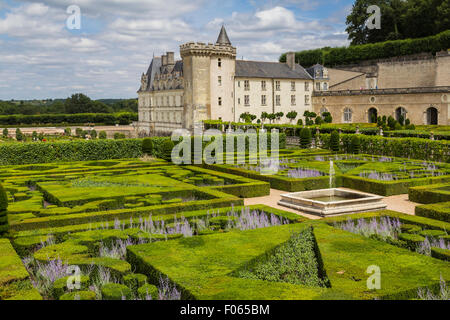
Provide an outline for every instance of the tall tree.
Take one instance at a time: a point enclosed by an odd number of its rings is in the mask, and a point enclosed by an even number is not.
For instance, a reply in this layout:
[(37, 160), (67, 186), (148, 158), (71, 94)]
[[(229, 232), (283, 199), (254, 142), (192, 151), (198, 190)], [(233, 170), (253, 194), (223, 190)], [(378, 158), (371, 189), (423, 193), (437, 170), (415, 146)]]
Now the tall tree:
[[(450, 29), (450, 0), (356, 0), (353, 6), (352, 11), (348, 16), (346, 21), (347, 27), (347, 32), (352, 45), (362, 44), (409, 38), (418, 38), (433, 35), (441, 32)], [(372, 5), (377, 5), (381, 11), (381, 29), (370, 29), (366, 26), (366, 22), (371, 14), (367, 12), (367, 8)]]

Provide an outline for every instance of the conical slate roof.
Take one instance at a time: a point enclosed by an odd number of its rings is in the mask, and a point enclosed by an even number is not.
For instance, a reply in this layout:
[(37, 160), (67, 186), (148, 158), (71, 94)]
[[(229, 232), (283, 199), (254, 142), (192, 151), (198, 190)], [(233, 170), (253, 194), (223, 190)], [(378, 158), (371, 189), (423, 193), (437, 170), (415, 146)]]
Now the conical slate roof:
[(226, 31), (224, 26), (222, 26), (218, 39), (217, 38), (216, 44), (223, 45), (231, 45), (231, 43), (229, 39)]

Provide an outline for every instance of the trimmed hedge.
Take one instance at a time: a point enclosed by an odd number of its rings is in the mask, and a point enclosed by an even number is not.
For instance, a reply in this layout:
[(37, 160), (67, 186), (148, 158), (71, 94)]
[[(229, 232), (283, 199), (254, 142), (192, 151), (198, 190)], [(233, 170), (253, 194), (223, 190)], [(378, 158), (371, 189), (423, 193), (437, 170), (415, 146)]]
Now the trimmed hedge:
[(123, 296), (126, 300), (128, 300), (132, 299), (132, 293), (131, 289), (124, 285), (115, 283), (108, 283), (104, 285), (103, 285), (101, 289), (102, 296), (103, 300), (122, 300)]
[[(313, 50), (302, 51), (296, 53), (296, 60), (300, 61), (303, 66), (308, 67), (318, 63), (328, 66), (357, 63), (362, 61), (378, 59), (382, 59), (400, 56), (416, 54), (426, 52), (435, 53), (443, 50), (447, 51), (450, 46), (450, 29), (436, 35), (422, 38), (399, 40), (389, 41), (345, 47), (339, 47), (331, 48), (327, 47)], [(280, 57), (280, 62), (286, 62), (286, 53)]]
[[(394, 137), (412, 137), (426, 139), (430, 139), (431, 135), (431, 131), (419, 130), (398, 130), (396, 131), (388, 131), (384, 132), (385, 136)], [(434, 132), (434, 138), (437, 140), (450, 140), (450, 132), (446, 131), (442, 131), (444, 132)]]
[(6, 234), (9, 228), (8, 222), (7, 211), (6, 212), (8, 205), (8, 198), (5, 190), (1, 184), (0, 185), (0, 236)]
[(138, 121), (138, 113), (127, 113), (99, 113), (77, 114), (53, 114), (31, 115), (0, 115), (0, 125), (5, 125), (9, 126), (14, 125), (53, 124), (59, 124), (63, 123), (70, 124), (77, 124), (90, 123), (112, 125), (118, 124), (123, 125), (128, 125), (134, 121)]
[[(214, 170), (243, 176), (252, 179), (263, 181), (270, 183), (270, 187), (274, 189), (292, 192), (306, 191), (310, 190), (325, 189), (329, 188), (329, 176), (313, 178), (295, 179), (287, 177), (272, 175), (262, 175), (256, 172), (239, 168), (234, 168), (221, 165), (210, 165), (204, 164), (203, 167)], [(342, 176), (338, 175), (334, 177), (336, 186), (342, 186)]]
[(137, 139), (130, 139), (126, 140), (101, 140), (79, 141), (67, 141), (50, 143), (44, 142), (22, 143), (9, 143), (0, 145), (0, 165), (14, 165), (59, 162), (116, 159), (125, 158), (137, 158), (142, 156), (142, 141)]
[(450, 176), (436, 177), (425, 178), (415, 179), (407, 179), (391, 181), (380, 181), (368, 180), (367, 178), (347, 175), (342, 175), (342, 186), (344, 187), (358, 190), (383, 196), (390, 196), (394, 195), (405, 194), (409, 191), (411, 187), (419, 186), (428, 185), (436, 183), (441, 183), (450, 182)]
[(439, 248), (432, 247), (431, 250), (431, 255), (432, 257), (446, 261), (450, 261), (450, 250), (443, 249)]
[(154, 216), (159, 215), (175, 214), (175, 213), (205, 209), (213, 207), (219, 208), (222, 207), (228, 207), (232, 205), (238, 206), (243, 205), (243, 200), (233, 196), (214, 190), (208, 188), (197, 191), (206, 195), (210, 195), (212, 199), (162, 205), (156, 205), (134, 209), (122, 209), (99, 212), (82, 213), (58, 216), (53, 216), (28, 219), (16, 224), (11, 225), (11, 229), (18, 231), (29, 230), (40, 228), (59, 227), (92, 222), (113, 221), (116, 219), (124, 219), (142, 216), (146, 217), (151, 214)]
[(429, 204), (442, 202), (446, 202), (450, 201), (450, 183), (445, 184), (437, 184), (417, 187), (409, 188), (409, 200), (413, 202), (424, 204)]
[(8, 239), (0, 239), (0, 300), (42, 300), (41, 296), (38, 292), (32, 285), (29, 279), (29, 274), (22, 262), (20, 257), (17, 254)]
[(438, 220), (448, 222), (450, 222), (450, 202), (443, 202), (445, 203), (441, 203), (424, 205), (416, 207), (415, 212), (416, 216), (419, 216)]
[[(360, 141), (360, 152), (368, 154), (390, 156), (405, 158), (410, 158), (414, 159), (427, 160), (450, 163), (450, 141), (435, 141), (417, 138), (387, 138), (379, 136), (375, 136), (359, 135)], [(341, 144), (341, 151), (348, 153), (351, 153), (351, 142), (354, 135), (350, 134), (340, 134)], [(321, 134), (320, 139), (322, 143), (322, 148), (331, 149), (330, 134)]]

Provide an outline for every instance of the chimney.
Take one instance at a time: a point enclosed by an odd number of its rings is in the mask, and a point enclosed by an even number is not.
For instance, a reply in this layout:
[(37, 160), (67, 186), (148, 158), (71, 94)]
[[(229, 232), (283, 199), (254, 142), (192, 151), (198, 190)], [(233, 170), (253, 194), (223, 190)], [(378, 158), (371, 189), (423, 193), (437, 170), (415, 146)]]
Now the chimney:
[(163, 55), (162, 58), (162, 66), (166, 66), (167, 64), (167, 55)]
[(295, 52), (288, 52), (286, 55), (286, 62), (290, 69), (295, 70)]
[(167, 52), (167, 64), (169, 65), (173, 65), (175, 64), (174, 57), (174, 52)]

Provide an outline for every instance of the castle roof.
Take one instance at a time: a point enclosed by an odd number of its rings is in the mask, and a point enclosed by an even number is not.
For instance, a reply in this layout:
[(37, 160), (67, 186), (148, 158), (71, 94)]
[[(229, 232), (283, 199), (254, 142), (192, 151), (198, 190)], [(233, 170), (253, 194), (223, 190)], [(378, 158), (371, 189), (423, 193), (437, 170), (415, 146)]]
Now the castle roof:
[(283, 63), (265, 62), (254, 61), (236, 60), (236, 70), (235, 77), (260, 78), (290, 79), (304, 79), (311, 80), (312, 78), (310, 75), (301, 65), (297, 64), (294, 70), (290, 68), (287, 64)]
[[(148, 69), (146, 74), (148, 78), (148, 81), (147, 88), (143, 89), (143, 91), (152, 91), (153, 86), (155, 79), (157, 75), (166, 74), (172, 74), (176, 72), (180, 73), (181, 75), (183, 72), (183, 61), (180, 60), (176, 61), (174, 66), (172, 70), (170, 71), (165, 67), (162, 66), (162, 58), (160, 57), (154, 57)], [(174, 89), (178, 89), (181, 87), (178, 87)]]
[(146, 91), (151, 88), (152, 85), (156, 74), (159, 73), (162, 65), (162, 58), (160, 57), (154, 57), (148, 69), (146, 74), (148, 78), (148, 82), (147, 87), (144, 91)]
[(220, 33), (216, 42), (216, 44), (223, 45), (231, 45), (231, 43), (227, 34), (226, 30), (224, 26), (222, 26)]

